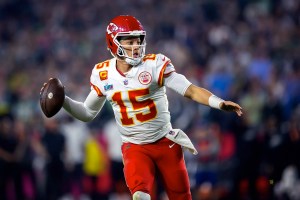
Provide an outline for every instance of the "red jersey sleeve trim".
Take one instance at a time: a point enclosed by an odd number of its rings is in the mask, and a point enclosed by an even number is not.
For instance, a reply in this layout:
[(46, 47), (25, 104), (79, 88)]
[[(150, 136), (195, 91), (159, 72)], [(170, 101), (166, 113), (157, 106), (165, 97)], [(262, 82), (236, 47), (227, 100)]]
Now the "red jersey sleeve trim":
[(170, 72), (163, 75), (164, 79), (165, 78), (171, 75), (171, 73), (175, 72), (175, 70), (171, 71)]
[(97, 93), (99, 97), (103, 96), (103, 95), (100, 89), (95, 85), (91, 83), (90, 84)]
[(167, 66), (170, 62), (171, 61), (167, 61), (162, 68), (159, 74), (158, 83), (159, 86), (163, 86), (163, 82), (164, 72)]

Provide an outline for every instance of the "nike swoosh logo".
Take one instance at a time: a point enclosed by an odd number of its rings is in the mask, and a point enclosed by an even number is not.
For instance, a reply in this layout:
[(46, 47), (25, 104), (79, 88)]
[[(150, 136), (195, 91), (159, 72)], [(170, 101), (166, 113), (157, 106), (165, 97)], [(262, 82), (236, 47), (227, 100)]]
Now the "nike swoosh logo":
[(173, 145), (169, 145), (169, 148), (172, 148), (176, 143), (171, 144)]
[(162, 61), (166, 61), (164, 60), (167, 58), (163, 57)]

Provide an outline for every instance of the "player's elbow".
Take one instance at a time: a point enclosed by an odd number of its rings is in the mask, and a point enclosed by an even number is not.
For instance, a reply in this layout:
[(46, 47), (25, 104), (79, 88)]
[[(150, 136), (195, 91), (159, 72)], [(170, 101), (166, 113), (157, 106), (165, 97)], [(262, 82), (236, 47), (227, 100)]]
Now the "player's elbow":
[(68, 111), (70, 115), (79, 120), (83, 122), (89, 122), (91, 121), (97, 116), (98, 112), (94, 112), (90, 110), (86, 109), (82, 109), (84, 110), (81, 110), (81, 112), (75, 112), (74, 110), (70, 110)]
[(94, 112), (90, 111), (88, 112), (86, 112), (85, 115), (79, 117), (79, 121), (80, 120), (84, 122), (90, 122), (97, 116), (98, 112)]
[(184, 97), (186, 97), (190, 99), (195, 100), (196, 96), (196, 94), (195, 90), (196, 86), (192, 84), (187, 88), (187, 90), (185, 92)]
[(78, 119), (83, 122), (90, 122), (96, 117), (87, 117), (83, 118)]

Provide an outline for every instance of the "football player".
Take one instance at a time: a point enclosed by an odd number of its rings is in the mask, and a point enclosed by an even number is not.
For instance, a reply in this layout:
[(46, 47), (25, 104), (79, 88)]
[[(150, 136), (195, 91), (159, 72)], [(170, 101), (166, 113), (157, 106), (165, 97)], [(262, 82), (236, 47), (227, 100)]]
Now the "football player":
[(116, 16), (108, 25), (106, 31), (107, 46), (113, 58), (97, 64), (93, 68), (90, 79), (91, 91), (84, 102), (77, 102), (66, 95), (63, 108), (74, 117), (86, 122), (94, 119), (100, 111), (106, 100), (111, 104), (122, 140), (122, 150), (124, 165), (124, 177), (134, 200), (150, 200), (157, 169), (162, 178), (169, 200), (187, 200), (192, 199), (188, 175), (184, 160), (182, 148), (186, 148), (195, 154), (197, 153), (193, 145), (185, 133), (181, 130), (172, 128), (170, 121), (170, 113), (168, 109), (168, 100), (166, 94), (166, 88), (170, 88), (178, 93), (199, 103), (214, 108), (227, 111), (235, 112), (238, 116), (242, 115), (242, 108), (234, 102), (222, 100), (205, 89), (194, 85), (181, 74), (177, 73), (170, 59), (162, 54), (145, 54), (146, 42), (146, 32), (141, 24), (134, 16)]

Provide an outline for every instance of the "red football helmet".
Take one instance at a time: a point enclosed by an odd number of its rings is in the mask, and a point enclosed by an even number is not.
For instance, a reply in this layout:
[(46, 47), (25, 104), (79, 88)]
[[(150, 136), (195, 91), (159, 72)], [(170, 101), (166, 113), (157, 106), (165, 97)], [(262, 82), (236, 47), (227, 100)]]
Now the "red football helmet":
[[(145, 54), (146, 41), (145, 40), (146, 32), (143, 27), (142, 25), (135, 17), (127, 15), (120, 15), (122, 16), (118, 16), (111, 20), (111, 21), (107, 27), (106, 32), (106, 38), (108, 49), (114, 57), (118, 56), (119, 57), (124, 58), (127, 63), (131, 65), (136, 65), (140, 63)], [(120, 39), (125, 36), (126, 37), (140, 37), (140, 45), (132, 45), (134, 48), (138, 47), (140, 52), (139, 51), (139, 56), (138, 58), (134, 57), (129, 57), (126, 52), (124, 48), (120, 43)], [(133, 52), (133, 47), (132, 50)]]

